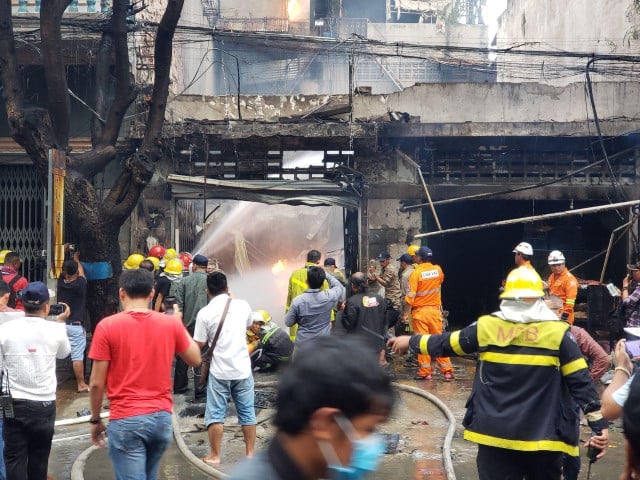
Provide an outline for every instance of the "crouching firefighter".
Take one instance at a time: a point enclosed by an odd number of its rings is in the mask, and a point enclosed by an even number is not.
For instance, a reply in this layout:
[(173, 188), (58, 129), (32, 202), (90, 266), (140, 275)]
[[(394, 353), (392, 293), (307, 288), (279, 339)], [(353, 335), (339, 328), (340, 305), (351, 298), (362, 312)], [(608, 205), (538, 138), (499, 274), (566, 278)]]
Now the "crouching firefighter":
[(290, 360), (294, 346), (287, 333), (282, 330), (279, 326), (271, 322), (271, 316), (264, 310), (253, 311), (253, 322), (249, 329), (257, 338), (249, 345), (252, 367), (253, 371), (270, 372), (275, 370), (282, 364), (286, 363)]
[(463, 422), (465, 439), (478, 444), (477, 466), (480, 480), (501, 478), (518, 479), (560, 479), (563, 453), (577, 457), (579, 440), (578, 415), (573, 406), (577, 402), (585, 415), (593, 434), (587, 445), (600, 450), (593, 459), (603, 457), (609, 440), (608, 423), (601, 415), (599, 398), (579, 348), (569, 331), (569, 323), (558, 321), (557, 315), (545, 305), (542, 280), (532, 268), (518, 267), (509, 274), (501, 298), (500, 310), (490, 315), (481, 316), (476, 322), (459, 331), (435, 335), (418, 335), (398, 337), (388, 341), (388, 345), (398, 354), (409, 350), (435, 356), (458, 356), (478, 352), (478, 363), (471, 394), (466, 405), (467, 409)]

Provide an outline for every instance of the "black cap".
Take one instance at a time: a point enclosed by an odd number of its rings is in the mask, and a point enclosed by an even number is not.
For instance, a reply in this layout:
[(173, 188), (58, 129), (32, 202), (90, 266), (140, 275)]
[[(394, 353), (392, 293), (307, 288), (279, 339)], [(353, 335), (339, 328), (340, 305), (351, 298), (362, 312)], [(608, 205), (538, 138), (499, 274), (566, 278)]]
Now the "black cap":
[(397, 261), (402, 262), (409, 264), (410, 264), (413, 262), (413, 258), (410, 254), (406, 253), (397, 258)]
[(336, 263), (335, 258), (329, 257), (327, 257), (324, 261), (324, 266), (336, 266)]
[(385, 260), (391, 258), (391, 257), (390, 253), (385, 251), (386, 252), (381, 252), (378, 256), (378, 260)]

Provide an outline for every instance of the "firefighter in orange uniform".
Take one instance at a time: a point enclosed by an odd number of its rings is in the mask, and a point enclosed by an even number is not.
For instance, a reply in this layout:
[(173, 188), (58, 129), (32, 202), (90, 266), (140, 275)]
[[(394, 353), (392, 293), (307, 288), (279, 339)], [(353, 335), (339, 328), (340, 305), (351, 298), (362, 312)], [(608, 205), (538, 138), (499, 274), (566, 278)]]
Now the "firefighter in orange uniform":
[(548, 278), (549, 292), (551, 295), (555, 295), (561, 298), (563, 303), (562, 308), (561, 319), (572, 325), (574, 322), (574, 308), (578, 290), (578, 282), (574, 275), (566, 268), (564, 255), (561, 251), (555, 250), (548, 255), (548, 263), (552, 273)]
[[(412, 318), (414, 333), (419, 334), (439, 334), (443, 332), (442, 318), (441, 286), (444, 280), (444, 275), (440, 267), (431, 263), (432, 257), (432, 250), (427, 247), (422, 247), (417, 250), (416, 256), (421, 261), (410, 276), (408, 292), (405, 298), (405, 310), (402, 318), (407, 319), (410, 313)], [(415, 380), (431, 380), (431, 356), (422, 354), (418, 356), (419, 369)], [(453, 380), (453, 368), (449, 357), (436, 357), (439, 369), (443, 373), (445, 381)]]

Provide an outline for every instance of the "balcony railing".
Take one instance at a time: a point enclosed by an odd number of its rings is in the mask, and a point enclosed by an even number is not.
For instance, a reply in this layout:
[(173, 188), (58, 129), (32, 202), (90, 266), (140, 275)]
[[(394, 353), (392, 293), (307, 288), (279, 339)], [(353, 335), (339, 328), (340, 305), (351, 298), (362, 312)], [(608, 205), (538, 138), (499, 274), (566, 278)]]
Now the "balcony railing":
[[(65, 12), (70, 13), (106, 13), (110, 11), (110, 0), (73, 0)], [(38, 14), (40, 11), (41, 0), (12, 0), (12, 14)]]

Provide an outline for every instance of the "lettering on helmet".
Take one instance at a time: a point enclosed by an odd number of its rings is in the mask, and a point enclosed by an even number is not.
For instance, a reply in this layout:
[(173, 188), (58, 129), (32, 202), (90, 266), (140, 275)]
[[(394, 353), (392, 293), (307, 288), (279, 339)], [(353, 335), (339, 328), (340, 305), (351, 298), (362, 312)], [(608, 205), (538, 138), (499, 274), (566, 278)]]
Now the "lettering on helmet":
[(506, 332), (503, 326), (498, 326), (497, 339), (500, 344), (505, 343), (510, 343), (517, 339), (518, 341), (528, 343), (534, 343), (538, 341), (538, 326), (517, 326), (509, 327)]
[(422, 279), (437, 278), (439, 275), (439, 271), (436, 269), (432, 270), (421, 271), (421, 277)]

